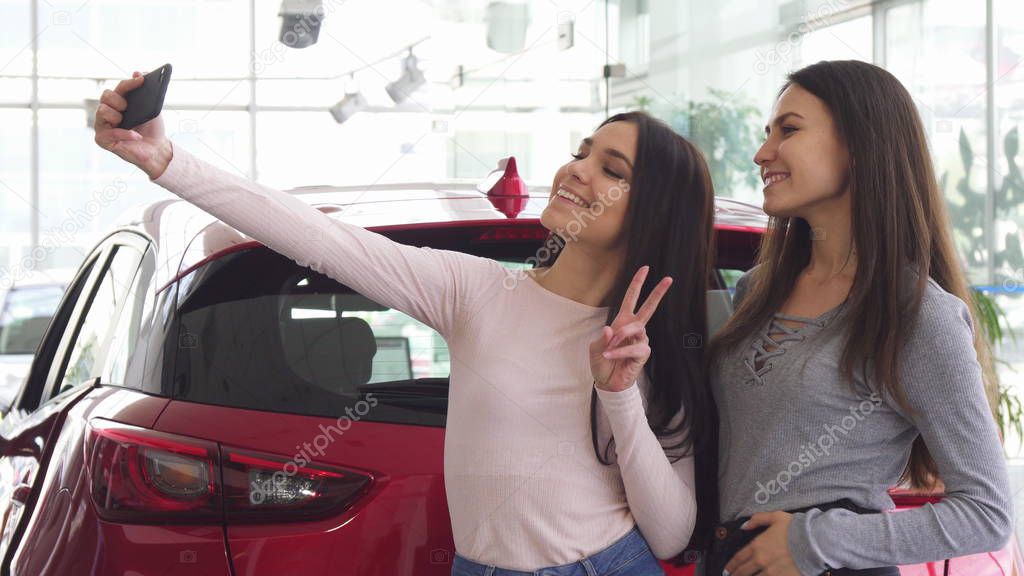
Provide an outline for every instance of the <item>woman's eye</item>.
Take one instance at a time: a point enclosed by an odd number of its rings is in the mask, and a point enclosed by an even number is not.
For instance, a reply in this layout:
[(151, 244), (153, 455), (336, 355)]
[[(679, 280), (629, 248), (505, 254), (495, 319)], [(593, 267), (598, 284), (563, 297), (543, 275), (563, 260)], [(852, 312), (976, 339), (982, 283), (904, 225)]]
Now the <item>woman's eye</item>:
[(609, 176), (615, 179), (622, 179), (622, 177), (608, 168), (604, 168), (604, 172)]
[(786, 134), (793, 132), (794, 132), (798, 129), (797, 128), (792, 126), (783, 126), (782, 129), (783, 133)]
[(577, 160), (583, 159), (586, 156), (581, 153), (573, 153), (572, 152), (571, 157)]

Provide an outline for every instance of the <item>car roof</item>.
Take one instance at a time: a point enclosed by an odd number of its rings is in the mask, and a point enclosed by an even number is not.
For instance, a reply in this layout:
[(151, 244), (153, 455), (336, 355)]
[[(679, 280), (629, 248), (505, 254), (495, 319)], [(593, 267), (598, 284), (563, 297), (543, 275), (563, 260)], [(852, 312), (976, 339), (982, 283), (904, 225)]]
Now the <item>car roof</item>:
[[(437, 183), (381, 184), (370, 186), (308, 186), (285, 191), (338, 220), (372, 229), (414, 227), (427, 227), (431, 225), (488, 224), (539, 225), (539, 216), (548, 203), (549, 188), (530, 185), (530, 198), (524, 210), (514, 219), (505, 218), (472, 183), (460, 182)], [(123, 212), (117, 220), (118, 228), (135, 230), (150, 236), (156, 243), (157, 270), (155, 286), (162, 287), (186, 270), (214, 255), (238, 245), (251, 243), (254, 239), (242, 234), (201, 209), (179, 198), (172, 198), (135, 206)], [(760, 232), (767, 226), (767, 218), (759, 207), (719, 196), (715, 201), (715, 228)]]

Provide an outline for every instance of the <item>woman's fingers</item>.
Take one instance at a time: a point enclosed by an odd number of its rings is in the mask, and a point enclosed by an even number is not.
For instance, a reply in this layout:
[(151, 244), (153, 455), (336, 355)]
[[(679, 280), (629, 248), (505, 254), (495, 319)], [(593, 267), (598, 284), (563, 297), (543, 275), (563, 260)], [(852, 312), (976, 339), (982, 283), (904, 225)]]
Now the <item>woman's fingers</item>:
[(619, 313), (620, 315), (624, 313), (632, 315), (635, 309), (644, 282), (647, 276), (649, 270), (649, 266), (642, 266), (635, 274), (624, 296), (622, 304)]
[(122, 80), (115, 89), (115, 93), (122, 96), (142, 86), (145, 77), (136, 72), (132, 79)]
[(643, 323), (636, 321), (634, 321), (616, 330), (614, 336), (608, 344), (608, 348), (613, 348), (623, 341), (631, 337), (637, 336), (645, 334), (645, 328)]
[(121, 124), (123, 117), (121, 113), (105, 103), (101, 103), (97, 108), (97, 113), (96, 111), (97, 118), (102, 120), (109, 124), (111, 127), (115, 127)]
[(599, 352), (608, 348), (610, 338), (612, 337), (612, 330), (609, 326), (604, 326), (601, 335), (590, 344), (590, 348), (592, 356), (596, 356)]
[(117, 144), (123, 141), (134, 141), (141, 140), (142, 136), (135, 131), (116, 128), (110, 128), (96, 133), (95, 142), (103, 148), (111, 151)]
[(665, 276), (655, 287), (637, 314), (638, 319), (645, 324), (650, 320), (661, 301), (673, 282), (672, 278)]
[(109, 89), (105, 89), (101, 95), (100, 102), (119, 112), (123, 112), (127, 106), (127, 101), (124, 97)]
[(639, 360), (645, 360), (649, 357), (651, 349), (647, 343), (637, 343), (606, 351), (602, 354), (605, 358), (610, 359), (633, 358)]
[(639, 310), (635, 310), (644, 283), (651, 267), (645, 265), (636, 272), (624, 296), (616, 322), (621, 318), (627, 318), (634, 316), (645, 324), (650, 320), (665, 295), (673, 283), (673, 278), (666, 276), (658, 283)]
[(738, 573), (740, 567), (745, 565), (752, 560), (754, 550), (748, 545), (744, 547), (733, 556), (724, 568), (730, 575)]
[(756, 562), (751, 559), (744, 563), (737, 565), (734, 569), (729, 571), (730, 576), (755, 576), (761, 572), (761, 568)]

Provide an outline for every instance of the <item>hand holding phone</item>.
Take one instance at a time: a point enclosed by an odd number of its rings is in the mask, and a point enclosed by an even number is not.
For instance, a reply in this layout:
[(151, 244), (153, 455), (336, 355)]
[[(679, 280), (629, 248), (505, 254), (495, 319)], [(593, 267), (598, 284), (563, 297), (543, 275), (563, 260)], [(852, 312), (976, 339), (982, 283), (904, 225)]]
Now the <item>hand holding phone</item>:
[(96, 112), (95, 121), (95, 142), (101, 147), (142, 169), (152, 179), (158, 178), (166, 168), (172, 156), (172, 145), (165, 135), (163, 119), (159, 116), (170, 75), (170, 65), (162, 75), (159, 70), (147, 75), (135, 72), (131, 79), (121, 81), (114, 90), (103, 90)]
[(128, 107), (124, 110), (123, 118), (119, 127), (125, 129), (131, 129), (155, 118), (160, 114), (171, 75), (171, 65), (168, 63), (153, 71), (143, 77), (143, 83), (141, 87), (130, 92), (125, 97)]

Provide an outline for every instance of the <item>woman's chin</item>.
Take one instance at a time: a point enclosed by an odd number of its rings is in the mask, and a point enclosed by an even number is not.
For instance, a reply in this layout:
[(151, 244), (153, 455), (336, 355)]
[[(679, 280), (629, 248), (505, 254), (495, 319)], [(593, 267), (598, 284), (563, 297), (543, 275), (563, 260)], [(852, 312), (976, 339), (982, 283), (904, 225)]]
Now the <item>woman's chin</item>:
[(792, 210), (776, 199), (772, 199), (767, 197), (763, 200), (762, 209), (767, 216), (775, 218), (785, 218), (793, 216)]
[(548, 205), (542, 212), (540, 218), (540, 222), (543, 227), (550, 231), (553, 231), (564, 228), (568, 221), (568, 219), (558, 208), (551, 205)]

